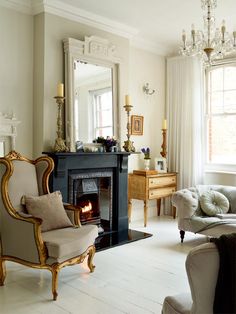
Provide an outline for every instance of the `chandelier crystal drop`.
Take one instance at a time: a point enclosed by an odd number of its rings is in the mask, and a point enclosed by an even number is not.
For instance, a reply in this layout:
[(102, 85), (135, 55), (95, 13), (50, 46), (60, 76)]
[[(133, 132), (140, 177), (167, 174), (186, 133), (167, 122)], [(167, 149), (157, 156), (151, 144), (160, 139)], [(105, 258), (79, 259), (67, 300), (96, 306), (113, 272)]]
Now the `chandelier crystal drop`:
[(204, 16), (204, 31), (196, 30), (192, 23), (191, 35), (189, 40), (184, 29), (182, 35), (182, 44), (180, 48), (180, 54), (186, 56), (193, 56), (200, 55), (206, 64), (210, 65), (215, 60), (224, 58), (227, 55), (236, 51), (236, 31), (234, 31), (231, 37), (226, 30), (225, 21), (223, 20), (220, 28), (215, 28), (215, 18), (213, 12), (217, 5), (217, 0), (201, 0), (201, 6), (203, 10), (206, 10), (206, 16)]

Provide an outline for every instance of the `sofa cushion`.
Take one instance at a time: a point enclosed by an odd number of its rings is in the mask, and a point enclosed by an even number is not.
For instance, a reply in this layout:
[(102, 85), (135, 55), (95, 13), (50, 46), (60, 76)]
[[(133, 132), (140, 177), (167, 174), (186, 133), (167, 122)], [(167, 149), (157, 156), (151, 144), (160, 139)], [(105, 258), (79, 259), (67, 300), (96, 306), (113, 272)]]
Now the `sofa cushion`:
[(224, 214), (228, 212), (229, 210), (229, 202), (225, 195), (219, 192), (211, 190), (206, 192), (201, 195), (200, 200), (201, 208), (206, 215), (210, 216), (214, 216), (218, 214)]
[(26, 204), (26, 209), (31, 215), (42, 219), (42, 223), (41, 227), (42, 231), (46, 231), (73, 226), (67, 215), (63, 205), (61, 192), (57, 191), (52, 193), (39, 196), (24, 196), (25, 206)]
[(43, 240), (45, 243), (48, 250), (48, 257), (55, 259), (60, 262), (68, 259), (72, 257), (78, 256), (85, 252), (89, 246), (93, 245), (96, 237), (98, 236), (98, 229), (96, 225), (86, 225), (86, 226), (67, 228), (57, 230), (53, 230), (46, 232), (42, 233)]

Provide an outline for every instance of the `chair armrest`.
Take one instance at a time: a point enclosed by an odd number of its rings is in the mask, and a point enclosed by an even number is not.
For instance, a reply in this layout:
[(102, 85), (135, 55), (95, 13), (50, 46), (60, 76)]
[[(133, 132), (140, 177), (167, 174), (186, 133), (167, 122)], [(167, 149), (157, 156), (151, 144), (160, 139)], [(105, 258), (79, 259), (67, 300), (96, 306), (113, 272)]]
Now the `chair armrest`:
[(173, 193), (172, 198), (171, 200), (173, 205), (177, 208), (178, 216), (179, 219), (190, 218), (195, 212), (199, 207), (199, 196), (197, 192), (196, 188), (190, 188), (188, 189), (183, 189)]
[[(41, 264), (45, 264), (47, 256), (47, 251), (41, 235), (41, 229), (42, 219), (20, 212), (8, 212), (8, 214), (4, 215), (4, 224), (2, 224), (1, 234), (2, 246), (2, 255), (12, 256), (31, 263)], [(17, 247), (16, 244), (15, 239), (17, 239)], [(14, 235), (14, 237), (11, 236)]]
[(68, 216), (72, 223), (76, 226), (81, 227), (80, 217), (80, 213), (82, 209), (83, 208), (67, 203), (63, 203), (65, 209)]

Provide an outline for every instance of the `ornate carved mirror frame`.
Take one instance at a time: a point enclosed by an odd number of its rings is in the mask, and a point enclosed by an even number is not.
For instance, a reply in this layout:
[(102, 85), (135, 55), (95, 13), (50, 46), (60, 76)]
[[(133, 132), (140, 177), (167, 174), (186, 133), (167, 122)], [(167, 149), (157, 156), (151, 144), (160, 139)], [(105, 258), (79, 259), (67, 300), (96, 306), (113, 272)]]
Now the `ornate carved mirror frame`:
[(107, 67), (112, 69), (112, 84), (113, 106), (113, 134), (118, 140), (119, 136), (118, 102), (118, 93), (119, 87), (118, 74), (120, 62), (120, 59), (115, 56), (116, 52), (115, 46), (111, 44), (108, 40), (95, 36), (85, 37), (84, 41), (77, 40), (72, 38), (63, 39), (64, 46), (65, 66), (65, 95), (66, 99), (65, 104), (65, 128), (66, 142), (71, 152), (75, 151), (75, 110), (74, 105), (75, 107), (74, 63), (79, 60), (85, 62), (102, 66)]

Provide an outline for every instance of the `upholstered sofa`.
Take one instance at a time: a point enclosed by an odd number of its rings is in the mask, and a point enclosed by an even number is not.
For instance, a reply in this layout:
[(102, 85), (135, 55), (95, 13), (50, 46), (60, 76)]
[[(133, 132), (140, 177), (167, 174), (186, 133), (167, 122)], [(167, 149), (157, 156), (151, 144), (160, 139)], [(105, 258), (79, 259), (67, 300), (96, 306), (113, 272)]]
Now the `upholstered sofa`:
[[(236, 187), (219, 185), (198, 185), (198, 186), (180, 190), (176, 192), (172, 195), (172, 204), (176, 207), (177, 211), (178, 221), (178, 228), (180, 231), (181, 242), (183, 242), (184, 237), (186, 231), (203, 234), (209, 236), (218, 237), (223, 234), (227, 234), (236, 232)], [(207, 216), (202, 210), (200, 202), (201, 197), (209, 191), (215, 191), (220, 193), (224, 195), (227, 199), (229, 203), (229, 209), (227, 213), (213, 216)], [(214, 201), (212, 206), (215, 206)]]

